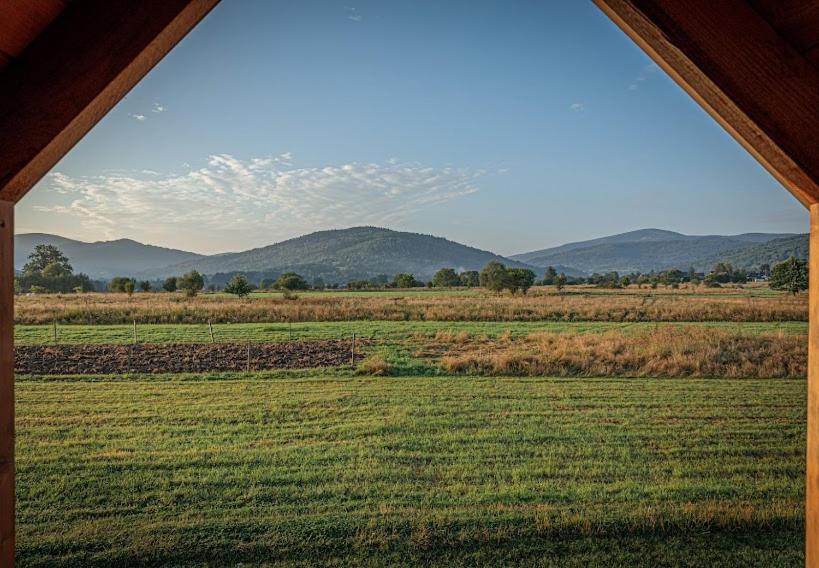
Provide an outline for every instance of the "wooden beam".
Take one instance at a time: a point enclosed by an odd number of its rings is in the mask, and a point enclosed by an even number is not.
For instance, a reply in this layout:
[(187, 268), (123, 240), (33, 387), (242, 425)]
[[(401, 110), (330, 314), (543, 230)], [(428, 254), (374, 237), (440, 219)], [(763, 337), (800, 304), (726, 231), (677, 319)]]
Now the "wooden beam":
[(819, 71), (775, 31), (761, 15), (745, 0), (594, 0), (597, 5), (638, 44), (783, 184), (802, 203), (808, 207), (819, 202), (819, 145), (815, 142), (819, 128)]
[(819, 566), (819, 205), (814, 205), (810, 209), (809, 264), (809, 325), (807, 419), (806, 484), (806, 502), (805, 565), (809, 567)]
[(217, 4), (219, 0), (83, 0), (69, 3), (63, 13), (14, 60), (0, 76), (0, 200), (16, 202), (150, 70), (167, 52)]
[(6, 201), (0, 201), (0, 567), (10, 567), (14, 565), (15, 553), (15, 478), (14, 461), (15, 439), (14, 433), (15, 425), (14, 370), (13, 333), (14, 325), (13, 245), (14, 239), (13, 222), (14, 204)]

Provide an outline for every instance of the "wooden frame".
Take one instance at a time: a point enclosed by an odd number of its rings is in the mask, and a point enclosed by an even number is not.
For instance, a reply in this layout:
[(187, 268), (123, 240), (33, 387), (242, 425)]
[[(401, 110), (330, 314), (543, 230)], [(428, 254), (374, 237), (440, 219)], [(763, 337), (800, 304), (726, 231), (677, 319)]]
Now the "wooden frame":
[(62, 14), (0, 74), (0, 567), (13, 567), (15, 558), (14, 407), (13, 342), (13, 206), (63, 156), (176, 44), (217, 4), (219, 0), (83, 0), (70, 3)]
[(790, 44), (746, 0), (594, 0), (596, 4), (801, 202), (810, 209), (809, 347), (807, 420), (805, 564), (810, 567), (819, 566), (819, 146), (814, 139), (819, 127), (819, 70)]
[[(815, 7), (795, 11), (780, 6), (776, 0), (593, 0), (607, 14), (782, 183), (811, 213), (811, 231), (806, 522), (806, 566), (819, 565), (819, 144), (814, 143), (819, 124), (819, 45), (810, 45), (817, 33), (795, 21), (793, 14), (816, 13)], [(220, 0), (75, 0), (12, 62), (3, 56), (0, 66), (7, 65), (0, 75), (0, 567), (14, 565), (14, 394), (13, 363), (13, 205), (177, 43)], [(781, 30), (789, 29), (800, 35), (796, 46)], [(780, 28), (775, 28), (765, 15), (779, 18)]]

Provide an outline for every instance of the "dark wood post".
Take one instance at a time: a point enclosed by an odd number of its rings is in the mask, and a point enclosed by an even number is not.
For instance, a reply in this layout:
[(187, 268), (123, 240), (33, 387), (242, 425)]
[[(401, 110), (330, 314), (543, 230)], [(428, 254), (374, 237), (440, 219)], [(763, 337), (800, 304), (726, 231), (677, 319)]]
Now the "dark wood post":
[(15, 439), (14, 355), (13, 349), (14, 333), (14, 310), (13, 221), (14, 203), (0, 200), (0, 566), (9, 567), (14, 566), (15, 550), (15, 470), (14, 461)]
[(810, 207), (809, 270), (809, 326), (808, 359), (807, 413), (806, 480), (805, 566), (811, 567), (819, 565), (819, 203)]

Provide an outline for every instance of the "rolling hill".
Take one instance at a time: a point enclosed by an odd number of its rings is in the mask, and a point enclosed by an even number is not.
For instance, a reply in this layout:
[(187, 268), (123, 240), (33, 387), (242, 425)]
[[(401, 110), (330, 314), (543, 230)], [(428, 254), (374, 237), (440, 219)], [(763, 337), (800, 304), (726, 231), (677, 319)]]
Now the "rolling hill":
[(193, 269), (209, 275), (234, 272), (264, 272), (271, 275), (292, 270), (300, 273), (309, 279), (320, 277), (327, 282), (346, 282), (351, 279), (368, 278), (381, 274), (391, 276), (400, 272), (408, 272), (423, 280), (428, 280), (441, 267), (452, 267), (459, 271), (480, 269), (490, 261), (498, 261), (510, 266), (529, 267), (525, 263), (513, 261), (490, 252), (467, 246), (439, 237), (372, 227), (356, 227), (348, 229), (320, 231), (271, 245), (242, 252), (225, 254), (191, 260), (154, 271), (153, 276), (180, 274)]
[(772, 240), (745, 247), (737, 250), (708, 258), (694, 265), (699, 270), (708, 270), (717, 262), (727, 262), (738, 268), (750, 269), (757, 268), (762, 263), (773, 265), (792, 256), (802, 259), (808, 258), (808, 234), (802, 234)]
[(58, 247), (69, 259), (75, 271), (85, 273), (94, 278), (106, 279), (119, 275), (128, 275), (146, 272), (168, 265), (201, 258), (201, 255), (184, 251), (143, 244), (129, 239), (122, 239), (110, 241), (101, 241), (88, 243), (54, 235), (39, 233), (15, 235), (14, 268), (20, 270), (37, 244), (50, 244)]
[[(690, 265), (704, 270), (721, 260), (730, 261), (728, 257), (742, 258), (743, 265), (756, 266), (771, 259), (781, 260), (790, 256), (790, 239), (799, 238), (799, 235), (785, 234), (748, 233), (730, 236), (711, 235), (695, 236), (657, 229), (644, 229), (611, 236), (574, 243), (512, 256), (511, 258), (540, 267), (561, 265), (569, 266), (587, 273), (615, 271), (623, 273), (657, 271), (672, 268), (687, 270)], [(747, 254), (740, 253), (747, 249)]]
[(254, 283), (264, 278), (274, 278), (286, 271), (297, 271), (309, 280), (320, 278), (329, 283), (343, 283), (356, 279), (368, 279), (383, 273), (391, 279), (397, 272), (410, 272), (422, 280), (429, 280), (438, 268), (450, 267), (460, 270), (478, 270), (493, 260), (512, 266), (532, 268), (540, 277), (545, 267), (552, 266), (570, 276), (581, 276), (597, 272), (617, 271), (621, 273), (694, 267), (705, 272), (722, 260), (743, 268), (755, 268), (763, 263), (772, 264), (792, 256), (807, 257), (807, 235), (751, 233), (731, 236), (693, 236), (656, 229), (647, 229), (558, 246), (507, 258), (439, 237), (372, 227), (355, 227), (350, 229), (320, 231), (248, 251), (207, 256), (184, 251), (142, 244), (128, 239), (87, 243), (49, 234), (22, 234), (15, 237), (15, 268), (20, 270), (36, 244), (54, 244), (67, 255), (75, 269), (94, 278), (105, 279), (120, 275), (151, 279), (180, 274), (195, 269), (208, 276), (211, 283), (222, 284), (235, 272), (244, 272)]

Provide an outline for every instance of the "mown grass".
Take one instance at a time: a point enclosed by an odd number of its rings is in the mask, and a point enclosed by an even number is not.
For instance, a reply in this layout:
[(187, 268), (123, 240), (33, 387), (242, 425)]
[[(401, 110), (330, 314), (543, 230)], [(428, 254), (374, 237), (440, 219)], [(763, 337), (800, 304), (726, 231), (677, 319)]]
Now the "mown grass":
[(22, 376), (18, 384), (18, 559), (21, 566), (154, 566), (158, 565), (377, 566), (413, 565), (464, 566), (797, 566), (802, 559), (805, 387), (803, 380), (584, 380), (512, 378), (331, 378), (319, 375), (294, 378), (261, 374), (54, 381)]
[[(371, 321), (331, 322), (213, 324), (214, 338), (216, 342), (266, 342), (305, 339), (348, 339), (353, 335), (376, 340), (403, 341), (418, 335), (434, 336), (440, 332), (465, 333), (476, 336), (485, 335), (491, 338), (505, 334), (520, 336), (540, 332), (571, 333), (604, 332), (613, 330), (629, 333), (671, 325), (675, 327), (688, 325), (744, 333), (781, 333), (802, 335), (807, 333), (807, 322), (704, 322), (669, 324), (645, 322), (633, 323), (589, 322), (521, 322)], [(133, 325), (105, 325), (59, 324), (57, 328), (57, 342), (69, 344), (102, 343), (133, 343)], [(201, 343), (210, 341), (210, 330), (208, 324), (138, 324), (137, 329), (137, 341), (148, 343)], [(15, 325), (15, 342), (22, 345), (54, 343), (54, 330), (52, 325), (19, 325)]]

